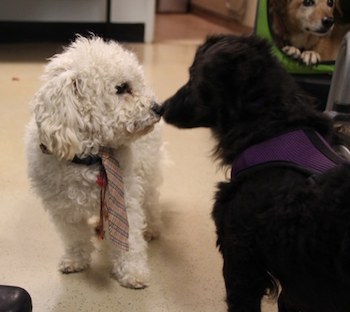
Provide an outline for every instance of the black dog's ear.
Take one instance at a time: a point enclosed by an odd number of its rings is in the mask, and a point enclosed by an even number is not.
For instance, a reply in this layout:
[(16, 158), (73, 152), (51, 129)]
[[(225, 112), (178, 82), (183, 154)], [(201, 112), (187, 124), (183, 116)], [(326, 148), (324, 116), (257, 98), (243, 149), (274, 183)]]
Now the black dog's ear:
[(230, 73), (234, 75), (238, 74), (239, 78), (243, 75), (247, 75), (249, 76), (258, 74), (256, 71), (263, 69), (271, 62), (271, 45), (265, 40), (255, 36), (241, 37), (226, 35), (222, 35), (218, 36), (213, 36), (209, 37), (203, 46), (198, 49), (197, 56), (196, 58), (200, 58), (202, 67), (206, 69), (207, 72), (222, 74), (226, 72), (226, 76)]
[[(225, 36), (215, 36), (209, 37), (205, 44), (199, 50), (198, 59), (195, 60), (195, 77), (200, 77), (201, 85), (205, 85), (208, 91), (215, 100), (215, 107), (219, 107), (222, 112), (219, 116), (226, 116), (225, 118), (229, 120), (237, 119), (254, 114), (260, 114), (268, 108), (269, 103), (276, 103), (278, 97), (282, 97), (284, 93), (288, 94), (288, 90), (282, 90), (276, 93), (276, 88), (281, 89), (285, 86), (292, 86), (289, 76), (284, 70), (275, 57), (272, 52), (271, 45), (265, 40), (255, 36), (241, 37), (227, 35)], [(281, 83), (276, 86), (276, 81), (286, 80), (285, 83)]]
[[(233, 92), (237, 95), (242, 92), (246, 93), (248, 90), (256, 88), (269, 73), (276, 66), (276, 61), (271, 52), (271, 45), (265, 40), (255, 36), (245, 37), (241, 37), (227, 35), (223, 36), (213, 36), (209, 37), (203, 46), (198, 49), (195, 66), (197, 70), (203, 78), (202, 80), (210, 81), (217, 90), (223, 90), (222, 96), (233, 96)], [(231, 90), (232, 94), (227, 94), (227, 90)]]
[(264, 98), (264, 102), (270, 101), (261, 95), (268, 94), (274, 94), (270, 88), (266, 89), (267, 81), (279, 81), (268, 78), (269, 73), (274, 66), (269, 44), (264, 40), (253, 36), (249, 37), (239, 37), (231, 35), (218, 35), (208, 37), (205, 43), (198, 48), (194, 61), (190, 69), (190, 80), (174, 95), (163, 103), (165, 121), (181, 128), (202, 127), (215, 127), (217, 123), (217, 115), (221, 116), (230, 122), (235, 118), (239, 118), (246, 113), (262, 107), (260, 97)]

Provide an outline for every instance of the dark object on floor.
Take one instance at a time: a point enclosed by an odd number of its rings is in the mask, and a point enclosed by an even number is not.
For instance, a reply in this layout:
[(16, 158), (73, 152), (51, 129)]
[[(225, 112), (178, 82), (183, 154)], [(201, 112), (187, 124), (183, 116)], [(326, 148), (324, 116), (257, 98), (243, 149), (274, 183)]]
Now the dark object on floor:
[(14, 286), (10, 286), (0, 285), (0, 312), (32, 312), (32, 302), (31, 297), (28, 292), (24, 289), (19, 287)]

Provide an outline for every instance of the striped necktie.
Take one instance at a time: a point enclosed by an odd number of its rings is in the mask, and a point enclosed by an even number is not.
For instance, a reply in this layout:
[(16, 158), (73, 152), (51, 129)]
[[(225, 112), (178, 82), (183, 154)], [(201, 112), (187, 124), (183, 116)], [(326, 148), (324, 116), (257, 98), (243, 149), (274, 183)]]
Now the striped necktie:
[(124, 198), (124, 188), (122, 172), (118, 161), (113, 156), (113, 149), (102, 147), (99, 152), (99, 156), (101, 157), (102, 163), (100, 174), (97, 181), (101, 188), (101, 201), (100, 232), (100, 236), (102, 239), (104, 235), (103, 224), (104, 220), (108, 221), (109, 235), (112, 242), (123, 250), (128, 252), (129, 246), (128, 241), (129, 229), (127, 213)]

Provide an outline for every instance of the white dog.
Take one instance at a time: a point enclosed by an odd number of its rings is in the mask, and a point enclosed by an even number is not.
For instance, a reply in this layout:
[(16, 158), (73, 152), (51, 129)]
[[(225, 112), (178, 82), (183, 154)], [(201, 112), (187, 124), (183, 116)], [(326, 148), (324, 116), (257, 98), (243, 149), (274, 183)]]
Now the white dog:
[(162, 155), (161, 150), (161, 137), (159, 126), (153, 126), (160, 120), (161, 112), (151, 91), (146, 87), (142, 69), (135, 55), (117, 43), (94, 37), (89, 38), (79, 37), (60, 54), (53, 56), (45, 68), (42, 86), (33, 98), (33, 117), (27, 128), (26, 144), (29, 176), (35, 191), (41, 198), (44, 206), (49, 212), (64, 242), (65, 253), (58, 268), (64, 273), (78, 272), (88, 268), (94, 246), (91, 240), (95, 228), (88, 224), (91, 217), (100, 215), (100, 188), (96, 182), (101, 165), (97, 156), (101, 147), (113, 148), (114, 157), (118, 160), (123, 172), (125, 201), (129, 226), (129, 250), (125, 251), (112, 244), (107, 231), (107, 242), (113, 264), (113, 274), (124, 287), (141, 288), (148, 286), (149, 272), (147, 261), (147, 244), (145, 240), (159, 235), (160, 211), (158, 207), (158, 187), (161, 181), (160, 163)]

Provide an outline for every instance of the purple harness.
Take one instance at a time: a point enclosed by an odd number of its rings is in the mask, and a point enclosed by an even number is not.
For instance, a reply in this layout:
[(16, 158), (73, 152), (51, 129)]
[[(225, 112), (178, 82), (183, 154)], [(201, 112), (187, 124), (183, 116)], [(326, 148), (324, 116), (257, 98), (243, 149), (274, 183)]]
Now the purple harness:
[(231, 173), (231, 179), (242, 173), (250, 169), (256, 168), (262, 165), (284, 165), (293, 167), (309, 173), (309, 175), (320, 174), (341, 164), (348, 163), (335, 152), (321, 135), (315, 131), (310, 129), (301, 129), (288, 132), (269, 139), (265, 141), (249, 147), (240, 154), (235, 161)]

